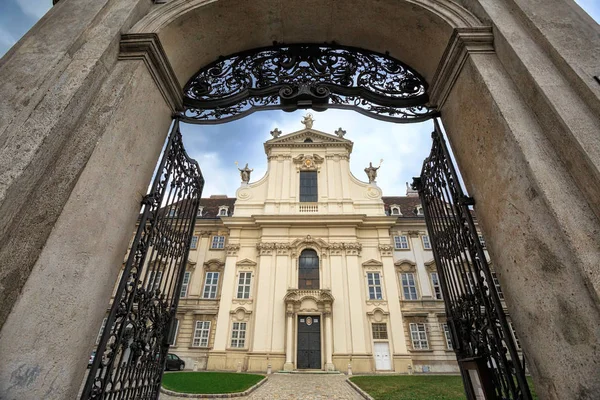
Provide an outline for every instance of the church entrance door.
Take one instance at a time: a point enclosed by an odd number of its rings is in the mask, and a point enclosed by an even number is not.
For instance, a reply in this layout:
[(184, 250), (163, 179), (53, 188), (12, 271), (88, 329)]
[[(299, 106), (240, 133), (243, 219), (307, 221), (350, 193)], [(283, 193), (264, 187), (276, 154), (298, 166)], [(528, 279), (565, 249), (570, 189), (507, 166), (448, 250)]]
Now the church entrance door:
[(320, 316), (298, 316), (298, 329), (297, 352), (297, 369), (321, 369), (321, 331)]

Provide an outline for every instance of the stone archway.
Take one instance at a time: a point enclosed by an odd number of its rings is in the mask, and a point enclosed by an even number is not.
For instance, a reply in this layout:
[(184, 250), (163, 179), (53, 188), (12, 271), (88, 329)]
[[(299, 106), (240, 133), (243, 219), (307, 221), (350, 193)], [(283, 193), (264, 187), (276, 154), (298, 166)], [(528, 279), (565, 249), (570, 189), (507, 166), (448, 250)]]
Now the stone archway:
[[(151, 175), (174, 110), (178, 109), (182, 84), (202, 66), (222, 55), (279, 42), (319, 42), (336, 40), (345, 44), (390, 54), (417, 69), (430, 83), (430, 100), (442, 113), (442, 118), (468, 188), (477, 201), (479, 217), (520, 338), (526, 349), (538, 393), (545, 398), (598, 398), (597, 344), (600, 337), (599, 289), (600, 175), (600, 88), (591, 77), (598, 62), (599, 28), (570, 0), (546, 0), (543, 5), (517, 0), (500, 4), (485, 0), (419, 0), (358, 2), (312, 2), (264, 0), (174, 1), (159, 5), (146, 0), (76, 2), (63, 0), (0, 61), (0, 171), (0, 251), (3, 307), (0, 320), (1, 388), (6, 397), (72, 398), (81, 378), (89, 342), (103, 315), (100, 305), (107, 302), (126, 248), (141, 196)], [(120, 34), (130, 32), (119, 48)]]

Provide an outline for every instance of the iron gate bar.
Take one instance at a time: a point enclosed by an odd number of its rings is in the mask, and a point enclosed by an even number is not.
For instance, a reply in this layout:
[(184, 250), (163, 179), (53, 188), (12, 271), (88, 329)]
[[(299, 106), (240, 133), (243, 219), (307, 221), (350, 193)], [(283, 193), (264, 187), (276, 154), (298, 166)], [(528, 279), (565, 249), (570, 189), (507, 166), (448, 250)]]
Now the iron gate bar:
[(80, 399), (158, 399), (159, 391), (169, 346), (169, 339), (179, 298), (204, 180), (197, 162), (189, 158), (184, 149), (178, 119), (175, 120), (149, 193), (142, 200), (142, 210), (134, 239), (97, 348), (95, 357)]
[(475, 399), (469, 370), (473, 367), (478, 371), (487, 399), (515, 399), (531, 400), (531, 395), (525, 375), (524, 360), (521, 366), (517, 349), (492, 277), (483, 247), (480, 242), (470, 206), (474, 205), (474, 200), (464, 194), (438, 121), (434, 119), (433, 144), (430, 156), (424, 162), (421, 176), (414, 179), (413, 186), (419, 193), (439, 275), (453, 347), (456, 353), (468, 398)]
[(188, 81), (184, 88), (184, 102), (185, 114), (182, 121), (198, 124), (214, 124), (235, 120), (257, 111), (278, 109), (288, 111), (311, 108), (317, 111), (323, 111), (329, 108), (350, 109), (371, 117), (387, 121), (404, 123), (428, 120), (440, 114), (435, 109), (428, 106), (427, 83), (416, 71), (388, 54), (377, 53), (354, 47), (344, 46), (334, 43), (285, 45), (274, 42), (273, 46), (253, 49), (222, 57), (203, 68)]

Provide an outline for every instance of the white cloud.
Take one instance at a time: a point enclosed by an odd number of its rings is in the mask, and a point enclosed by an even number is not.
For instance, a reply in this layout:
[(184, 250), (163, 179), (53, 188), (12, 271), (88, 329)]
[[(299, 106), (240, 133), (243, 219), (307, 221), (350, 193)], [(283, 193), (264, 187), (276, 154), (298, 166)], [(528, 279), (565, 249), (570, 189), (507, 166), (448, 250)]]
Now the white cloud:
[(23, 12), (25, 14), (33, 18), (38, 19), (45, 15), (48, 10), (52, 7), (52, 0), (17, 0), (17, 4)]

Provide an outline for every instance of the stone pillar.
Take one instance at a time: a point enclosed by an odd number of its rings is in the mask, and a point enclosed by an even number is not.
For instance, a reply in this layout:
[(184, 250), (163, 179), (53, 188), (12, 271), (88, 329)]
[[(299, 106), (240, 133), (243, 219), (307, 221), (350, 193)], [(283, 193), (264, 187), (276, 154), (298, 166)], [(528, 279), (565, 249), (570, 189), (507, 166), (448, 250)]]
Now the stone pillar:
[(326, 358), (325, 371), (334, 371), (335, 367), (332, 360), (333, 348), (333, 326), (332, 321), (331, 310), (328, 310), (323, 314), (325, 318), (325, 354)]
[(284, 365), (284, 371), (290, 371), (294, 369), (293, 359), (294, 361), (293, 353), (294, 333), (293, 326), (294, 312), (289, 310), (286, 313), (287, 326), (286, 331), (286, 361)]
[[(600, 352), (598, 345), (600, 338), (599, 283), (600, 247), (598, 237), (600, 223), (585, 195), (578, 187), (565, 163), (573, 167), (573, 160), (561, 161), (561, 153), (568, 144), (558, 145), (540, 123), (531, 107), (534, 103), (518, 94), (523, 87), (533, 88), (534, 84), (515, 82), (494, 53), (473, 51), (456, 79), (442, 108), (443, 122), (469, 193), (476, 201), (475, 212), (487, 242), (488, 250), (504, 292), (507, 306), (527, 358), (537, 392), (540, 397), (554, 400), (571, 398), (594, 399), (600, 397), (600, 370), (596, 367)], [(546, 70), (538, 65), (534, 69), (545, 75)], [(512, 26), (517, 31), (511, 35), (519, 35), (520, 26)], [(572, 136), (572, 132), (565, 131), (559, 135)], [(549, 76), (543, 82), (554, 81)], [(576, 173), (587, 174), (582, 169)]]
[(365, 355), (367, 352), (366, 319), (364, 294), (365, 290), (363, 286), (364, 281), (362, 268), (359, 263), (358, 258), (359, 250), (353, 247), (357, 244), (351, 243), (344, 243), (345, 248), (345, 256), (344, 258), (346, 266), (348, 283), (349, 301), (348, 305), (350, 314), (351, 336), (353, 355)]

